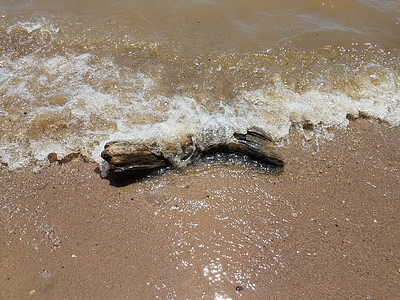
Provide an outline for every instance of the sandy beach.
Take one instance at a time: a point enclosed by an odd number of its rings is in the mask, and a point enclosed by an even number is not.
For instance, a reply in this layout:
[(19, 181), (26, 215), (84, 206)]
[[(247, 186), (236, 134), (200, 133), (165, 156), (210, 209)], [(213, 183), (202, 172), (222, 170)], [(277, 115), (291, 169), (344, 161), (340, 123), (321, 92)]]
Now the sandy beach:
[(400, 279), (400, 171), (400, 129), (371, 119), (352, 120), (347, 131), (335, 131), (334, 140), (319, 143), (318, 153), (314, 142), (303, 143), (299, 133), (292, 133), (290, 143), (279, 149), (286, 161), (285, 171), (279, 175), (262, 174), (239, 167), (210, 164), (177, 171), (117, 188), (97, 174), (97, 165), (80, 159), (62, 165), (54, 164), (36, 173), (28, 170), (20, 172), (1, 171), (0, 191), (1, 215), (0, 232), (1, 240), (0, 287), (1, 299), (227, 299), (398, 299)]
[[(0, 299), (379, 299), (400, 299), (400, 87), (399, 0), (298, 1), (164, 0), (156, 3), (144, 0), (70, 0), (0, 1)], [(103, 157), (109, 158), (103, 148), (111, 141), (126, 141), (140, 153), (170, 167), (156, 176), (120, 181), (113, 177), (104, 178)], [(212, 151), (244, 151), (238, 143), (244, 138), (252, 148), (260, 138), (250, 132), (254, 127), (266, 132), (274, 142), (285, 163), (282, 173), (240, 156)]]

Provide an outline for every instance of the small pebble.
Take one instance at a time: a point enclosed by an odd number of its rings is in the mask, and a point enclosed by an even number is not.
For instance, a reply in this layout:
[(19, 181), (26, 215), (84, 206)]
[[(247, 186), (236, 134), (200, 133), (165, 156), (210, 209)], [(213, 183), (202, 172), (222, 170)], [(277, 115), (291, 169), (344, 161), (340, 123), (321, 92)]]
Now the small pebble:
[(78, 257), (74, 254), (73, 253), (71, 257), (73, 258), (75, 258)]

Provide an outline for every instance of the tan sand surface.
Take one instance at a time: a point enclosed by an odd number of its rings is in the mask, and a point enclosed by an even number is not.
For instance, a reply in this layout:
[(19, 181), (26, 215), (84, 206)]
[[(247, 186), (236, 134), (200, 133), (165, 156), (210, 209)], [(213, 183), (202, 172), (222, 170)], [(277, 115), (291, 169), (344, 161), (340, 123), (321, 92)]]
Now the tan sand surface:
[(347, 131), (336, 131), (333, 141), (320, 142), (318, 152), (314, 142), (303, 142), (298, 134), (292, 133), (291, 143), (280, 149), (286, 161), (285, 171), (279, 175), (264, 174), (241, 167), (208, 164), (192, 167), (182, 171), (171, 171), (161, 176), (120, 187), (114, 186), (98, 175), (96, 165), (78, 159), (63, 165), (54, 164), (36, 173), (31, 171), (19, 172), (0, 171), (0, 299), (13, 299), (244, 299), (400, 299), (400, 128), (368, 119), (352, 120)]

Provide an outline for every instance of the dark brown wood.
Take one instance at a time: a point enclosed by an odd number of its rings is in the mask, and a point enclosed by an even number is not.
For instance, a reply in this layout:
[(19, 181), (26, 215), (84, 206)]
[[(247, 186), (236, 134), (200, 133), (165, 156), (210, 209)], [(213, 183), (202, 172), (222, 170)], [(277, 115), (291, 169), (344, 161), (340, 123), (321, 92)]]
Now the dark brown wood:
[(123, 172), (138, 173), (142, 172), (146, 173), (167, 167), (169, 164), (165, 158), (152, 152), (145, 148), (139, 148), (131, 143), (126, 141), (113, 141), (106, 144), (104, 149), (101, 154), (102, 158), (106, 160), (109, 164), (109, 171), (114, 172)]
[[(108, 162), (110, 172), (133, 174), (138, 175), (153, 172), (171, 165), (169, 161), (164, 157), (151, 151), (144, 145), (139, 146), (128, 141), (113, 141), (106, 144), (104, 149), (101, 154), (102, 158)], [(233, 153), (247, 156), (254, 160), (277, 167), (283, 167), (284, 163), (282, 158), (273, 146), (272, 138), (267, 134), (258, 128), (250, 128), (246, 134), (234, 134), (231, 141), (222, 145), (216, 145), (202, 152), (218, 153), (217, 152)], [(188, 152), (183, 159), (192, 158), (194, 153), (201, 153), (201, 150), (195, 148), (193, 144), (186, 141), (182, 143), (183, 153)]]
[(247, 131), (247, 134), (235, 134), (233, 141), (226, 144), (225, 151), (228, 152), (235, 153), (241, 155), (246, 155), (251, 158), (262, 163), (266, 163), (278, 167), (284, 167), (284, 162), (282, 158), (276, 150), (273, 144), (272, 139), (269, 135), (265, 134), (262, 130), (256, 128), (252, 128)]

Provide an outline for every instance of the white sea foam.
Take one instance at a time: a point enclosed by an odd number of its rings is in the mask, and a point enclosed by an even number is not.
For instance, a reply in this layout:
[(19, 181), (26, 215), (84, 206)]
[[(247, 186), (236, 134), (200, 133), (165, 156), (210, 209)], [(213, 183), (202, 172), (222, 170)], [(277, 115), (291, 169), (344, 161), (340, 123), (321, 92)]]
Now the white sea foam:
[(181, 138), (193, 134), (193, 141), (201, 148), (206, 148), (211, 143), (225, 142), (236, 132), (243, 131), (252, 126), (257, 126), (268, 132), (277, 140), (285, 138), (293, 124), (310, 124), (318, 128), (336, 127), (345, 128), (348, 123), (348, 114), (357, 117), (360, 113), (383, 120), (395, 125), (400, 124), (400, 107), (399, 76), (388, 68), (383, 72), (372, 71), (361, 76), (358, 83), (362, 88), (355, 98), (343, 91), (330, 91), (314, 89), (303, 93), (293, 91), (283, 84), (278, 75), (273, 83), (254, 90), (243, 91), (227, 103), (223, 102), (211, 109), (197, 99), (177, 94), (169, 97), (162, 95), (153, 79), (131, 68), (118, 66), (110, 59), (86, 53), (78, 55), (60, 55), (49, 57), (30, 55), (15, 59), (3, 58), (0, 65), (0, 92), (3, 96), (0, 117), (3, 134), (0, 138), (0, 161), (11, 169), (23, 168), (32, 162), (42, 165), (48, 164), (47, 154), (56, 152), (60, 158), (72, 152), (79, 152), (101, 164), (100, 154), (106, 142), (119, 139), (151, 144), (177, 165), (185, 164), (179, 160)]
[(7, 33), (10, 34), (14, 29), (19, 28), (23, 29), (24, 30), (28, 33), (30, 33), (36, 30), (40, 30), (42, 32), (53, 33), (57, 33), (59, 30), (59, 28), (50, 23), (46, 18), (41, 18), (41, 19), (34, 22), (23, 21), (17, 22), (18, 23), (12, 25), (7, 28)]

